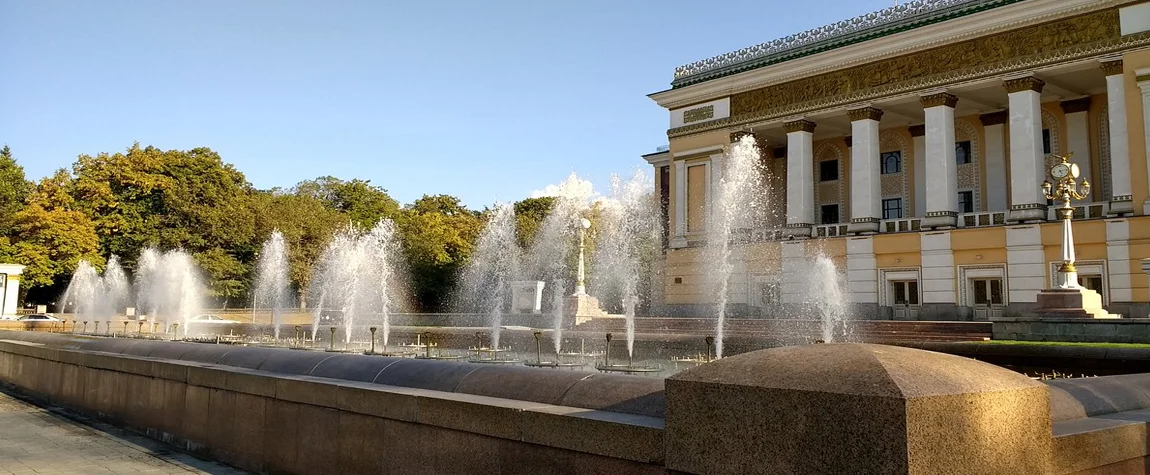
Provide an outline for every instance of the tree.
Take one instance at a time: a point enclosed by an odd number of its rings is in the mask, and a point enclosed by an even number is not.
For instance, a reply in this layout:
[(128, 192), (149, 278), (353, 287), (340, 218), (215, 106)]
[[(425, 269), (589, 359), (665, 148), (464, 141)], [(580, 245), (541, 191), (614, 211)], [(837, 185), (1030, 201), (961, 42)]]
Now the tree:
[(528, 198), (514, 203), (514, 212), (516, 219), (516, 236), (520, 247), (526, 249), (530, 247), (536, 235), (546, 219), (554, 208), (557, 201), (555, 197)]
[(3, 258), (26, 266), (23, 273), (23, 284), (30, 290), (59, 287), (76, 268), (80, 260), (88, 260), (99, 269), (105, 262), (98, 252), (99, 243), (94, 224), (86, 214), (74, 209), (75, 203), (70, 194), (71, 179), (65, 170), (59, 170), (51, 177), (42, 179), (31, 192), (27, 200), (27, 205), (13, 215), (13, 232), (11, 242), (0, 245), (0, 252)]
[(4, 145), (0, 150), (0, 235), (9, 235), (12, 231), (14, 216), (23, 207), (32, 185), (26, 180), (23, 168), (18, 165), (8, 146)]
[(307, 196), (321, 201), (329, 207), (345, 214), (352, 222), (361, 227), (368, 228), (373, 226), (381, 219), (394, 217), (400, 207), (398, 203), (388, 195), (385, 189), (371, 185), (369, 180), (354, 179), (350, 181), (344, 181), (328, 175), (311, 180), (303, 181), (296, 185), (295, 190), (296, 195)]
[(401, 211), (396, 218), (396, 222), (411, 275), (411, 289), (417, 306), (424, 311), (441, 311), (447, 305), (459, 271), (469, 259), (484, 223), (479, 214), (466, 209), (457, 198), (445, 195), (425, 196)]
[(283, 235), (289, 251), (288, 256), (290, 279), (300, 298), (300, 307), (306, 306), (304, 297), (312, 276), (314, 267), (327, 244), (339, 227), (347, 223), (347, 218), (337, 211), (330, 208), (321, 200), (307, 194), (285, 194), (281, 192), (274, 192), (259, 195), (257, 211), (259, 234), (266, 237), (274, 230), (279, 230)]

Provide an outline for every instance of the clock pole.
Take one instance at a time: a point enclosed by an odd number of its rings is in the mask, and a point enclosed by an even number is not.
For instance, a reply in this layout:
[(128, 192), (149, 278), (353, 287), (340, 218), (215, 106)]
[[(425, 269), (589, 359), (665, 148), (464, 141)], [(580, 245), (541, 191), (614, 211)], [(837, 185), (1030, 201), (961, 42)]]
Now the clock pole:
[(1075, 261), (1075, 253), (1072, 226), (1072, 221), (1074, 210), (1070, 203), (1072, 199), (1081, 200), (1089, 196), (1090, 186), (1087, 180), (1082, 180), (1080, 188), (1077, 180), (1080, 173), (1078, 166), (1069, 162), (1070, 156), (1055, 157), (1062, 160), (1050, 168), (1050, 176), (1057, 180), (1054, 184), (1045, 180), (1042, 186), (1045, 197), (1058, 203), (1056, 210), (1062, 222), (1062, 263), (1058, 270), (1059, 278), (1055, 287), (1063, 289), (1078, 289), (1083, 287), (1079, 284), (1077, 271), (1074, 265)]

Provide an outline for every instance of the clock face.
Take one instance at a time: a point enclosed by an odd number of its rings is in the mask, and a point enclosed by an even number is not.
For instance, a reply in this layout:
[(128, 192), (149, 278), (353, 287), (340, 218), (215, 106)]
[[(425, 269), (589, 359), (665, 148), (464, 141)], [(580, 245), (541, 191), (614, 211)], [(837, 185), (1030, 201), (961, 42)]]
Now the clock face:
[(1078, 165), (1076, 164), (1071, 164), (1070, 169), (1070, 175), (1075, 179), (1079, 178), (1080, 174), (1080, 170)]
[(1054, 178), (1059, 179), (1066, 177), (1070, 172), (1070, 168), (1067, 164), (1059, 163), (1052, 167), (1051, 174)]

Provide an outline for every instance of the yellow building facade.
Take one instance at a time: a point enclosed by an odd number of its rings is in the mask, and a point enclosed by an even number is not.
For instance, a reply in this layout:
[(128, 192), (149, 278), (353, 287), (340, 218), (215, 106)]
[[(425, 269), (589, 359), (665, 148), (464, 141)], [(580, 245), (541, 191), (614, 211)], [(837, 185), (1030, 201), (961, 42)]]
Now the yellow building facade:
[(1141, 262), (1150, 252), (1150, 2), (1111, 0), (921, 0), (677, 68), (671, 88), (649, 96), (670, 113), (669, 149), (643, 156), (655, 168), (656, 187), (664, 203), (666, 249), (655, 287), (654, 312), (669, 315), (710, 315), (718, 298), (706, 281), (707, 223), (730, 143), (749, 133), (757, 141), (769, 182), (764, 198), (778, 217), (756, 221), (738, 243), (728, 299), (733, 309), (750, 314), (767, 314), (778, 305), (801, 304), (806, 297), (800, 263), (818, 254), (831, 258), (845, 275), (846, 287), (857, 313), (884, 319), (976, 320), (1025, 314), (1033, 309), (1038, 291), (1052, 286), (1060, 256), (1061, 229), (1041, 187), (1056, 156), (1070, 154), (1092, 186), (1089, 198), (1074, 204), (1078, 267), (1083, 285), (1099, 291), (1111, 312), (1144, 319), (1150, 311), (1150, 290)]

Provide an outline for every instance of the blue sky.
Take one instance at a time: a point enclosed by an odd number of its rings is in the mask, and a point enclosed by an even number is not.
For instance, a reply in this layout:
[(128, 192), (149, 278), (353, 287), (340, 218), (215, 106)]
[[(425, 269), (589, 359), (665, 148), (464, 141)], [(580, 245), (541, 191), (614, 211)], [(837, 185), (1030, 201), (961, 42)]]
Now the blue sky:
[(893, 5), (891, 0), (724, 1), (534, 0), (453, 1), (121, 0), (0, 0), (0, 141), (9, 145), (31, 179), (72, 164), (78, 154), (122, 151), (136, 141), (166, 149), (208, 146), (239, 168), (256, 187), (290, 186), (301, 180), (323, 175), (369, 179), (406, 204), (424, 194), (451, 193), (473, 207), (523, 198), (575, 171), (604, 188), (612, 172), (628, 175), (646, 164), (638, 157), (666, 143), (667, 114), (645, 95), (668, 88), (675, 66)]

